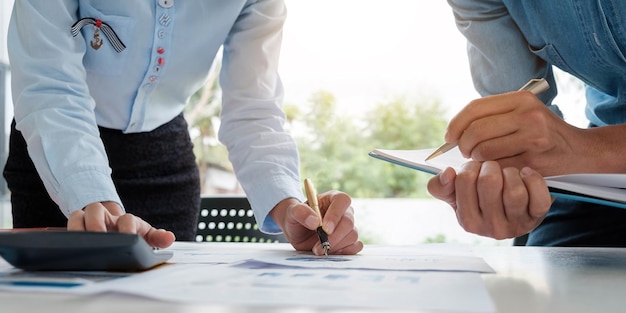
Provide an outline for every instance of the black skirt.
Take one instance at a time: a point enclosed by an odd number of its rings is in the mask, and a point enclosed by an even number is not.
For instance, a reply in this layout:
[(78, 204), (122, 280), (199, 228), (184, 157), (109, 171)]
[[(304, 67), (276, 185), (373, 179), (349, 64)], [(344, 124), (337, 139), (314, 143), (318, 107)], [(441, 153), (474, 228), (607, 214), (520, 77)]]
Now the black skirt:
[[(100, 127), (100, 134), (107, 152), (115, 186), (127, 212), (138, 216), (157, 228), (163, 228), (174, 232), (178, 240), (187, 241), (193, 240), (195, 235), (200, 204), (200, 189), (199, 174), (185, 119), (182, 114), (151, 132), (125, 134), (118, 130)], [(15, 121), (13, 121), (10, 135), (8, 159), (3, 173), (11, 194), (13, 227), (66, 227), (67, 219), (49, 196), (28, 154), (25, 141), (21, 133), (15, 129)]]

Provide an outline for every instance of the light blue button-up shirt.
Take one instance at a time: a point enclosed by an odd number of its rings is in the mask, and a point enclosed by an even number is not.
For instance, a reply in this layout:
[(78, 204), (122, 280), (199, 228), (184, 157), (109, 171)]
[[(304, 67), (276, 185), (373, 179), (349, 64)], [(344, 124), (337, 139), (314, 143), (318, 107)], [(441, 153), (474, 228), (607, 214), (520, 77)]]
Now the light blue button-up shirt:
[[(277, 71), (283, 24), (287, 14), (283, 1), (263, 0), (131, 0), (19, 0), (15, 3), (8, 34), (9, 57), (12, 68), (12, 87), (17, 127), (25, 137), (30, 155), (50, 195), (66, 215), (90, 203), (100, 201), (115, 201), (122, 204), (113, 184), (105, 150), (98, 134), (97, 125), (130, 133), (150, 131), (179, 115), (192, 94), (206, 82), (214, 57), (223, 45), (223, 60), (220, 78), (222, 93), (222, 122), (218, 137), (226, 145), (237, 175), (251, 203), (262, 230), (269, 232), (280, 231), (267, 214), (280, 200), (291, 197), (303, 199), (300, 186), (298, 154), (293, 139), (283, 128), (285, 118), (281, 109), (283, 90)], [(111, 27), (126, 48), (118, 53), (113, 47), (111, 38), (107, 38), (103, 29), (88, 23), (74, 38), (70, 30), (72, 25), (81, 18), (92, 18)]]
[(586, 85), (586, 115), (590, 122), (599, 126), (626, 123), (626, 1), (554, 0), (527, 1), (513, 0), (448, 0), (453, 10), (458, 27), (468, 40), (468, 51), (473, 80), (477, 90), (483, 95), (494, 94), (515, 90), (531, 78), (545, 77), (553, 88), (538, 96), (549, 105), (557, 93), (552, 70), (553, 65), (581, 79)]

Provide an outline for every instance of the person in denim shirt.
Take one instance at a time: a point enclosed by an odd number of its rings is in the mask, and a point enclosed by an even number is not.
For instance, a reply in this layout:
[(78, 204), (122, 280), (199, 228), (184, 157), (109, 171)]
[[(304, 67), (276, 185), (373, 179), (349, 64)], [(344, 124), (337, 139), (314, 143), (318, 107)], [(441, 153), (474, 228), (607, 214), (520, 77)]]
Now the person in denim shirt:
[[(499, 239), (516, 237), (528, 234), (526, 245), (565, 246), (626, 246), (626, 210), (583, 202), (551, 198), (542, 176), (578, 173), (626, 173), (626, 136), (626, 18), (626, 1), (554, 0), (530, 1), (508, 0), (449, 0), (458, 28), (466, 38), (471, 75), (476, 89), (484, 98), (472, 101), (451, 120), (445, 136), (446, 142), (456, 142), (465, 156), (471, 156), (474, 161), (468, 163), (457, 173), (449, 169), (432, 178), (427, 185), (431, 194), (447, 202), (455, 209), (459, 223), (470, 232)], [(583, 129), (567, 124), (553, 100), (558, 93), (552, 69), (556, 66), (583, 81), (586, 89), (586, 115), (590, 127)], [(525, 92), (512, 92), (532, 78), (545, 78), (552, 87), (538, 96)], [(516, 244), (525, 243), (518, 238)]]
[[(14, 5), (8, 36), (15, 114), (10, 141), (10, 150), (4, 174), (11, 192), (14, 227), (66, 226), (72, 230), (139, 232), (152, 246), (165, 247), (177, 240), (194, 240), (200, 203), (199, 176), (183, 110), (189, 98), (206, 83), (216, 54), (222, 53), (220, 77), (222, 107), (219, 138), (226, 146), (236, 174), (250, 202), (261, 230), (268, 233), (282, 233), (297, 250), (323, 251), (315, 230), (321, 221), (311, 208), (304, 204), (297, 149), (292, 137), (283, 128), (285, 117), (282, 109), (283, 88), (278, 73), (278, 62), (286, 9), (282, 0), (185, 1), (181, 0), (17, 0)], [(350, 197), (341, 191), (320, 193), (320, 204), (333, 253), (355, 254), (362, 249), (354, 223)]]

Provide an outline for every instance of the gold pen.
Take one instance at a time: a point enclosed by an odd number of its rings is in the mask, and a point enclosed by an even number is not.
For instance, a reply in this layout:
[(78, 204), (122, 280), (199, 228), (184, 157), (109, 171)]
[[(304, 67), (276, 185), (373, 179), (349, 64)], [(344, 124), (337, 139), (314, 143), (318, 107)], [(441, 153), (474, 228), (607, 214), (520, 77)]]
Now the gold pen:
[[(543, 92), (549, 88), (549, 83), (543, 78), (538, 79), (532, 79), (519, 89), (518, 91), (529, 91), (535, 95), (537, 95)], [(440, 155), (452, 149), (458, 145), (455, 143), (445, 143), (437, 149), (425, 159), (427, 161)]]
[(305, 193), (306, 193), (309, 206), (314, 210), (320, 219), (320, 224), (317, 228), (316, 231), (325, 254), (327, 256), (329, 251), (331, 247), (330, 243), (328, 239), (328, 236), (322, 227), (322, 217), (321, 212), (319, 208), (319, 204), (316, 191), (311, 180), (307, 178), (304, 181), (305, 189)]

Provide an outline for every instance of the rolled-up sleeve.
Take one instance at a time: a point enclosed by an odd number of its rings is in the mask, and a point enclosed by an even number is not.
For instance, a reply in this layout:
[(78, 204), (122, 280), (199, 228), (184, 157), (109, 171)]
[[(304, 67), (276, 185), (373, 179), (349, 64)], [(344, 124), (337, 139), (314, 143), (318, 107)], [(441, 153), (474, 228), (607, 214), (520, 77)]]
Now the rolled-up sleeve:
[(548, 92), (542, 93), (539, 97), (545, 103), (549, 104), (556, 94), (556, 87), (551, 66), (532, 52), (526, 40), (504, 4), (501, 0), (448, 0), (454, 15), (457, 27), (467, 40), (467, 50), (473, 82), (477, 91), (483, 96), (516, 90), (532, 78), (546, 78), (552, 87)]

